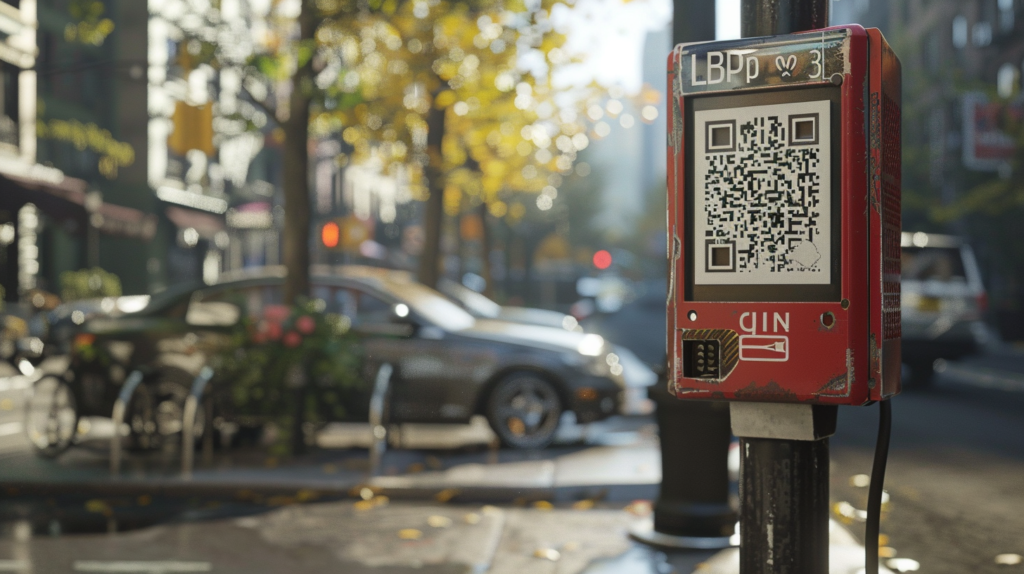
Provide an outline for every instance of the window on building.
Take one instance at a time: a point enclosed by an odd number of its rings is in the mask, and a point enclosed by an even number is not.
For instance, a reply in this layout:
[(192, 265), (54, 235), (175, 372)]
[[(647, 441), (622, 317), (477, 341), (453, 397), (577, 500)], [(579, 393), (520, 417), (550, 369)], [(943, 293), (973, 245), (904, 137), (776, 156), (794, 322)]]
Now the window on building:
[(0, 103), (0, 143), (12, 146), (19, 146), (18, 80), (20, 68), (6, 62), (0, 62), (0, 99), (3, 99)]
[(999, 67), (997, 75), (997, 90), (1000, 97), (1005, 98), (1009, 98), (1015, 94), (1017, 86), (1019, 74), (1015, 65), (1009, 63), (1005, 63)]
[(968, 40), (968, 23), (966, 17), (959, 15), (952, 20), (952, 41), (954, 46), (959, 49), (966, 47)]
[(1000, 31), (1005, 33), (1013, 30), (1015, 23), (1015, 0), (998, 0), (999, 18), (999, 27)]
[(978, 22), (973, 26), (971, 35), (973, 44), (978, 47), (984, 47), (989, 45), (992, 43), (993, 33), (991, 22)]

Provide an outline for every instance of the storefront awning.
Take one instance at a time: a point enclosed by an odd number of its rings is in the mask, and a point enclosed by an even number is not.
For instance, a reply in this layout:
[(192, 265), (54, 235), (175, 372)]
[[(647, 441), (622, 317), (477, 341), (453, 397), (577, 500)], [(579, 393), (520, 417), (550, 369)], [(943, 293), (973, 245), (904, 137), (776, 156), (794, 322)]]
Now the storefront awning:
[[(35, 166), (18, 175), (0, 171), (0, 210), (10, 211), (12, 215), (28, 203), (34, 204), (42, 213), (54, 220), (74, 222), (71, 228), (77, 231), (84, 230), (89, 214), (85, 207), (88, 185), (84, 180), (64, 176), (59, 170), (42, 166)], [(150, 241), (155, 234), (157, 223), (156, 217), (136, 209), (103, 202), (91, 220), (101, 233)]]
[(157, 229), (157, 217), (135, 209), (108, 203), (102, 203), (97, 213), (98, 217), (94, 217), (94, 224), (97, 224), (101, 232), (107, 234), (140, 239), (148, 241), (154, 237)]
[(166, 216), (180, 229), (193, 228), (205, 239), (213, 239), (218, 232), (225, 230), (224, 217), (196, 210), (168, 205), (165, 209)]
[(41, 167), (39, 178), (33, 178), (31, 170), (23, 175), (15, 175), (0, 171), (0, 209), (15, 212), (28, 203), (33, 203), (44, 213), (52, 218), (60, 220), (74, 220), (84, 224), (86, 215), (84, 204), (86, 195), (87, 185), (85, 181), (62, 176), (57, 169)]

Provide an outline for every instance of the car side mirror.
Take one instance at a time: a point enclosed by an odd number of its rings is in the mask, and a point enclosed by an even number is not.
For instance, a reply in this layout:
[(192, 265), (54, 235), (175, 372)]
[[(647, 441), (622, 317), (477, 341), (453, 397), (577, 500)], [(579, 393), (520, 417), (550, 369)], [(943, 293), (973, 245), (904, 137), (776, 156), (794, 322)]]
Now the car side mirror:
[(213, 301), (194, 301), (189, 304), (185, 318), (187, 325), (199, 327), (229, 327), (237, 324), (241, 315), (241, 310), (236, 306), (230, 303)]

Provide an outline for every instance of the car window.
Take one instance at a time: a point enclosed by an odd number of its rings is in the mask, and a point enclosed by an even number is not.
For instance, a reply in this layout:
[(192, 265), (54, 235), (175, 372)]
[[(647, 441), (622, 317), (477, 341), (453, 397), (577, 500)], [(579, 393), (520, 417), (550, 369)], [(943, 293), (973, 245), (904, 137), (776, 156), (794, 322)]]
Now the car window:
[(197, 288), (196, 284), (188, 283), (181, 285), (174, 286), (152, 295), (147, 305), (137, 313), (144, 316), (152, 316), (157, 315), (172, 318), (183, 319), (190, 300)]
[(237, 324), (241, 314), (239, 306), (233, 303), (218, 301), (196, 301), (190, 303), (186, 316), (186, 321), (190, 326), (205, 327), (229, 327)]
[(383, 286), (389, 295), (406, 304), (416, 313), (430, 322), (449, 331), (458, 331), (472, 327), (475, 321), (472, 315), (437, 291), (411, 280), (406, 281), (394, 279), (384, 281)]
[(240, 307), (249, 318), (256, 319), (262, 317), (265, 308), (269, 305), (280, 305), (283, 300), (282, 285), (251, 285), (242, 287), (212, 288), (201, 293), (200, 300), (206, 302), (222, 302), (231, 303)]
[(960, 249), (956, 247), (940, 248), (927, 247), (923, 248), (915, 247), (904, 247), (902, 251), (902, 280), (935, 281), (966, 281), (965, 271)]
[(441, 293), (449, 297), (462, 306), (472, 314), (478, 317), (489, 318), (497, 318), (501, 313), (501, 306), (487, 297), (460, 284), (447, 279), (442, 279), (439, 283), (439, 289)]
[(392, 317), (392, 310), (390, 304), (373, 295), (356, 289), (344, 288), (335, 288), (329, 299), (324, 300), (328, 302), (327, 311), (347, 315), (355, 325), (389, 323)]

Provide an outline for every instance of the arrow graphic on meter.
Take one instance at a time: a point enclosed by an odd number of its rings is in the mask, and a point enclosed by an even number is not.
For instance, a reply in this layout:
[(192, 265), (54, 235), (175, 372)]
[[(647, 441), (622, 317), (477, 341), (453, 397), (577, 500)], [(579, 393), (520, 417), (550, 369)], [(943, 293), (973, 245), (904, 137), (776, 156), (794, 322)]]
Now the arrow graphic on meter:
[(789, 340), (787, 336), (773, 335), (746, 335), (740, 337), (740, 359), (745, 361), (762, 362), (786, 362), (789, 358)]

